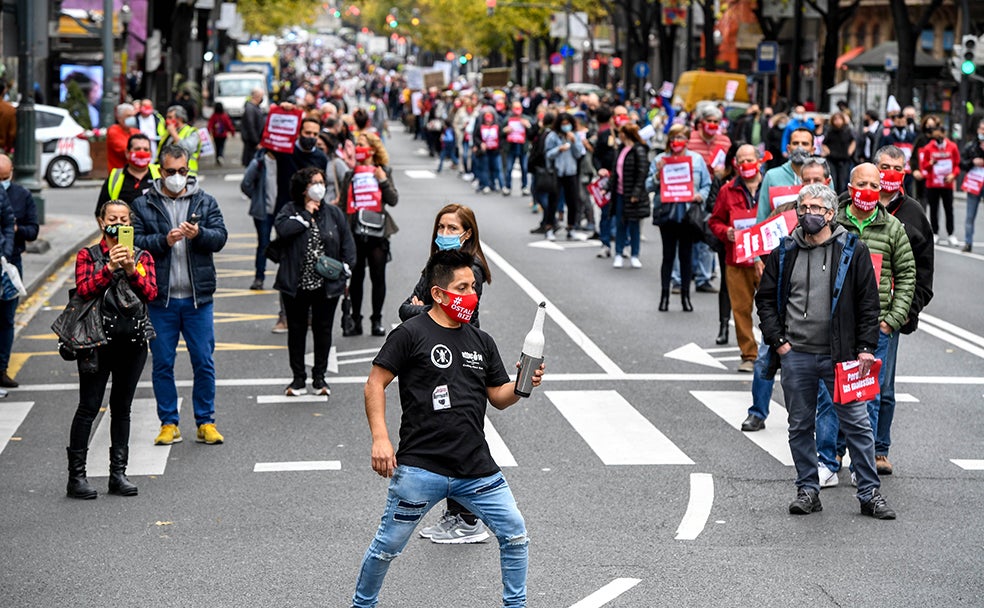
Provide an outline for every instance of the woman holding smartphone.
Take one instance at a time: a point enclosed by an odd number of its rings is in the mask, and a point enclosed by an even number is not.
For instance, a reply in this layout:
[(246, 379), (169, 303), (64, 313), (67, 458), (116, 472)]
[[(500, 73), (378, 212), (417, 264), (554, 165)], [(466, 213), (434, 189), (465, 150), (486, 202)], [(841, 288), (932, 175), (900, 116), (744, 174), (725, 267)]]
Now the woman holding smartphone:
[(109, 400), (111, 423), (109, 493), (135, 497), (139, 490), (126, 477), (132, 399), (147, 358), (147, 342), (153, 335), (145, 304), (157, 296), (155, 268), (152, 256), (147, 252), (134, 249), (129, 205), (120, 200), (110, 200), (102, 205), (97, 220), (104, 235), (100, 243), (79, 251), (76, 258), (76, 294), (85, 300), (102, 299), (103, 324), (109, 343), (81, 353), (78, 358), (80, 400), (71, 426), (70, 441), (67, 449), (69, 476), (66, 495), (81, 499), (94, 499), (98, 494), (86, 478), (87, 450), (93, 422), (102, 404), (108, 380), (112, 374), (113, 382)]

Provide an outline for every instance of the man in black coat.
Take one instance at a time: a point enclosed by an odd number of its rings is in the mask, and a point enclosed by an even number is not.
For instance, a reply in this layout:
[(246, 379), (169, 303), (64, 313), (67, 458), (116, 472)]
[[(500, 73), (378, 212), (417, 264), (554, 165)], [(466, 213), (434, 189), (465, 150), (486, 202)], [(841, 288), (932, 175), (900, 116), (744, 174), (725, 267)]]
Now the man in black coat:
[(261, 106), (264, 95), (261, 89), (257, 88), (252, 91), (250, 99), (245, 104), (241, 124), (241, 135), (243, 142), (242, 163), (244, 167), (248, 166), (256, 152), (256, 148), (260, 144), (265, 123), (265, 114)]
[[(23, 279), (23, 270), (21, 255), (26, 250), (26, 243), (38, 239), (39, 227), (35, 201), (29, 191), (21, 185), (12, 183), (13, 164), (8, 156), (0, 154), (0, 184), (5, 192), (6, 203), (1, 206), (7, 208), (2, 211), (4, 233), (10, 228), (13, 232), (13, 245), (7, 261), (16, 267)], [(7, 370), (14, 337), (14, 321), (19, 299), (15, 298), (10, 300), (0, 301), (0, 388), (16, 388), (19, 384), (8, 376)], [(7, 252), (9, 248), (5, 246), (2, 251)], [(13, 217), (8, 216), (8, 208)]]

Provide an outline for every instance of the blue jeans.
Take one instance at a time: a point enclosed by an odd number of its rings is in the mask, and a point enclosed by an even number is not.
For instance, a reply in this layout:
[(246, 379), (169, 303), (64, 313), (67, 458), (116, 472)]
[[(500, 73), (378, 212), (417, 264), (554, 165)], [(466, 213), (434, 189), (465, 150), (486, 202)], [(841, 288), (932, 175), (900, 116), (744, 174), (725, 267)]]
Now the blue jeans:
[(167, 307), (148, 306), (148, 313), (158, 336), (150, 344), (153, 360), (152, 382), (157, 403), (158, 415), (162, 424), (179, 424), (178, 397), (174, 374), (174, 367), (179, 334), (185, 340), (191, 361), (194, 376), (192, 396), (196, 425), (214, 422), (214, 406), (216, 390), (213, 354), (215, 346), (212, 302), (195, 308), (193, 298), (171, 298)]
[(494, 190), (499, 190), (503, 187), (502, 164), (501, 153), (499, 149), (486, 151), (482, 158), (485, 165), (485, 183), (482, 188), (488, 187)]
[(468, 141), (462, 141), (461, 146), (461, 168), (464, 173), (471, 173), (473, 168), (473, 159), (471, 143)]
[(965, 244), (972, 247), (974, 240), (974, 226), (977, 212), (981, 197), (981, 195), (975, 195), (967, 193), (965, 228)]
[[(867, 402), (870, 426), (876, 432), (875, 454), (880, 455), (887, 455), (890, 444), (890, 428), (893, 420), (896, 400), (894, 384), (899, 332), (888, 334), (879, 331), (879, 341), (874, 354), (875, 358), (883, 360), (879, 376), (880, 393), (875, 400)], [(847, 443), (839, 429), (839, 423), (837, 414), (832, 406), (830, 395), (826, 395), (818, 404), (817, 415), (817, 442), (819, 459), (831, 470), (835, 471), (839, 469), (835, 455), (844, 453)], [(883, 412), (887, 420), (883, 423), (882, 418)]]
[(766, 378), (769, 361), (769, 348), (764, 342), (760, 342), (757, 357), (755, 361), (752, 382), (752, 404), (747, 413), (763, 420), (767, 419), (775, 380)]
[(614, 205), (612, 201), (600, 209), (600, 219), (598, 229), (601, 242), (606, 248), (611, 245), (615, 228), (614, 218), (612, 216), (614, 212)]
[(455, 143), (442, 142), (442, 146), (437, 171), (439, 174), (442, 170), (445, 159), (449, 159), (454, 164), (458, 164), (457, 151)]
[[(816, 428), (818, 393), (818, 382), (823, 382), (829, 395), (833, 393), (834, 365), (830, 356), (805, 353), (790, 350), (782, 359), (782, 372), (781, 381), (788, 413), (789, 443), (797, 474), (795, 487), (816, 491), (820, 491), (817, 460), (817, 444), (814, 434)], [(847, 444), (857, 477), (857, 498), (862, 501), (869, 500), (873, 491), (881, 485), (874, 465), (874, 439), (868, 415), (863, 403), (856, 402), (847, 404), (833, 404), (847, 440)]]
[(267, 260), (265, 255), (265, 251), (271, 240), (271, 234), (274, 224), (274, 215), (268, 214), (264, 220), (260, 220), (254, 217), (253, 220), (257, 235), (257, 247), (255, 259), (255, 280), (264, 281)]
[(640, 250), (640, 220), (628, 220), (624, 219), (623, 214), (625, 204), (624, 195), (620, 194), (614, 194), (614, 200), (609, 205), (615, 204), (616, 210), (616, 215), (615, 219), (616, 231), (616, 238), (615, 255), (621, 256), (626, 244), (626, 237), (630, 246), (631, 257), (638, 257)]
[(453, 498), (462, 504), (488, 525), (499, 541), (501, 573), (503, 588), (503, 608), (522, 608), (526, 606), (526, 590), (529, 542), (524, 521), (509, 487), (501, 472), (482, 478), (458, 478), (443, 476), (420, 468), (402, 465), (397, 467), (389, 484), (386, 508), (375, 536), (363, 558), (352, 602), (354, 608), (372, 608), (376, 606), (378, 595), (391, 562), (403, 551), (421, 519), (434, 505), (447, 498)]
[(505, 188), (512, 189), (512, 180), (511, 173), (516, 160), (519, 160), (521, 171), (522, 188), (528, 188), (528, 182), (527, 159), (525, 144), (515, 143), (508, 143), (507, 158), (503, 173)]

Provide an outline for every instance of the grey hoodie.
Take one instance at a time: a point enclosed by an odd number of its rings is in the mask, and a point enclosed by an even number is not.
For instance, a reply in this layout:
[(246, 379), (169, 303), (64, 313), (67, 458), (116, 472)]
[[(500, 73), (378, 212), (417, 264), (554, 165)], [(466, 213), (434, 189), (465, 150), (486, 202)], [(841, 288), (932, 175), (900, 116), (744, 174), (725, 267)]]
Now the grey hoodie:
[[(169, 298), (190, 298), (194, 296), (187, 249), (188, 239), (180, 239), (171, 249), (171, 260), (168, 283), (169, 287)], [(162, 179), (153, 180), (153, 188), (160, 194), (164, 209), (168, 213), (172, 228), (177, 228), (187, 217), (192, 196), (199, 190), (197, 178), (190, 176), (183, 194), (173, 199), (162, 190)]]
[(836, 273), (839, 260), (832, 258), (831, 245), (839, 234), (846, 232), (843, 226), (834, 223), (831, 237), (817, 246), (808, 242), (801, 226), (796, 228), (791, 236), (801, 250), (791, 271), (786, 320), (786, 337), (792, 348), (800, 352), (816, 354), (831, 354), (830, 332), (832, 293), (832, 275)]

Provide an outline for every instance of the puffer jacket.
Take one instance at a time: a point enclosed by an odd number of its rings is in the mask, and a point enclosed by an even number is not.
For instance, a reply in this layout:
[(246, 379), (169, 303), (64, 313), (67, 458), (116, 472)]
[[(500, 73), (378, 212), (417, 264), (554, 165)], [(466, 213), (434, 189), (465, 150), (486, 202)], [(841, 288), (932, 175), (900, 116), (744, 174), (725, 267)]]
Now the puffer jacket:
[(880, 308), (879, 322), (884, 321), (896, 332), (907, 322), (915, 290), (916, 276), (916, 265), (909, 239), (901, 222), (894, 217), (879, 203), (874, 220), (861, 232), (858, 227), (847, 215), (849, 207), (840, 207), (835, 220), (851, 233), (858, 234), (872, 254), (882, 255), (882, 273), (878, 279)]
[[(301, 280), (301, 270), (310, 236), (310, 224), (315, 221), (324, 247), (324, 254), (346, 264), (350, 267), (354, 266), (356, 259), (355, 244), (354, 239), (346, 221), (345, 214), (339, 207), (323, 203), (313, 216), (304, 207), (297, 208), (294, 203), (288, 203), (277, 214), (274, 225), (278, 240), (284, 239), (284, 248), (274, 284), (274, 288), (291, 297), (295, 297)], [(347, 278), (343, 276), (334, 281), (324, 280), (325, 294), (328, 298), (342, 296)]]
[[(645, 183), (648, 172), (648, 155), (646, 147), (641, 144), (634, 144), (626, 157), (623, 164), (622, 178), (624, 182), (623, 186), (624, 206), (622, 212), (622, 217), (628, 220), (639, 220), (650, 216), (651, 206)], [(608, 183), (608, 187), (613, 196), (617, 193), (619, 182), (619, 176), (617, 170), (617, 160), (623, 148), (621, 146), (616, 153)]]
[[(196, 178), (190, 176), (185, 192), (180, 198), (189, 198), (188, 215), (185, 220), (195, 213), (199, 216), (199, 235), (188, 243), (187, 256), (192, 286), (194, 303), (196, 307), (212, 302), (217, 283), (213, 255), (223, 249), (228, 237), (222, 214), (215, 198), (201, 190), (198, 186)], [(166, 307), (169, 301), (169, 281), (171, 262), (171, 248), (167, 243), (167, 233), (177, 226), (172, 226), (165, 200), (166, 196), (161, 190), (161, 180), (157, 179), (148, 193), (135, 199), (131, 206), (131, 218), (134, 229), (134, 242), (137, 247), (146, 250), (153, 256), (156, 268), (158, 295), (153, 301), (149, 302), (150, 306)]]

